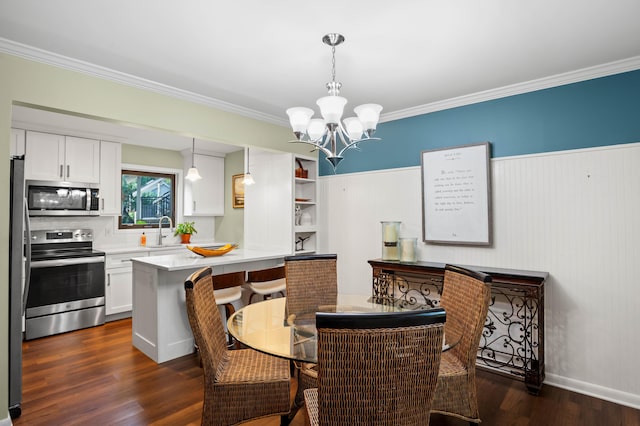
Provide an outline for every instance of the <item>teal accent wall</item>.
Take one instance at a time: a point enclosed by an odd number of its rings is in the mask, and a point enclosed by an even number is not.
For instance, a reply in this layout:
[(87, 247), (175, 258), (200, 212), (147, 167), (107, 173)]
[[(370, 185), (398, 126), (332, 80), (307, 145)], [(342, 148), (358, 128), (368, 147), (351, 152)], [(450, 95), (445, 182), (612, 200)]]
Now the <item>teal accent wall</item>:
[[(492, 158), (640, 142), (640, 70), (629, 72), (450, 109), (380, 124), (376, 133), (382, 140), (362, 143), (359, 151), (351, 150), (346, 153), (336, 172), (338, 174), (416, 166), (420, 165), (420, 152), (426, 150), (489, 141), (492, 146)], [(335, 172), (320, 153), (320, 175), (329, 175)]]

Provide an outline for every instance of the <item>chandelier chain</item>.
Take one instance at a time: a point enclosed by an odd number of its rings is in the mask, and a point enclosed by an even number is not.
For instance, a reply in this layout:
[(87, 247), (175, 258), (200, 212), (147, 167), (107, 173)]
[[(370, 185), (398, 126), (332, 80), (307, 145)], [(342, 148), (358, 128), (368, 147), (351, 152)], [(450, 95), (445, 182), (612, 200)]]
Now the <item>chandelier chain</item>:
[(332, 46), (332, 82), (335, 82), (335, 73), (336, 75), (335, 68), (335, 46)]

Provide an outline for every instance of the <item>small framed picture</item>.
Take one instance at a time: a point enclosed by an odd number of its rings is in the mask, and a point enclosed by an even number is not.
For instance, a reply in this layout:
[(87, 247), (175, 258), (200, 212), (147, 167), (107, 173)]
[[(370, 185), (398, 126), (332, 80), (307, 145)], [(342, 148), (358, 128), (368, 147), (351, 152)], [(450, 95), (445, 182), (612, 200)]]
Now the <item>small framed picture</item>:
[(244, 179), (244, 174), (237, 174), (232, 176), (232, 204), (233, 208), (244, 208), (244, 196), (245, 198), (244, 185), (243, 181)]

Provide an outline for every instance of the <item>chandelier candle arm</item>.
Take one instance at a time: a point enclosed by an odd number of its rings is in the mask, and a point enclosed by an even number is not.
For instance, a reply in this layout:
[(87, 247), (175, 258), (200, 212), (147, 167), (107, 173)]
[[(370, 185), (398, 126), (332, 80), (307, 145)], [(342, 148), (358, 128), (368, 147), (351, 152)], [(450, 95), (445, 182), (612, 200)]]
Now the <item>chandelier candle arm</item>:
[[(343, 158), (342, 153), (351, 148), (358, 148), (358, 142), (380, 139), (374, 137), (382, 106), (375, 104), (364, 104), (353, 109), (357, 117), (342, 118), (347, 99), (340, 96), (341, 83), (335, 81), (335, 47), (344, 42), (344, 38), (341, 34), (331, 33), (323, 37), (322, 42), (332, 47), (332, 81), (326, 84), (328, 95), (320, 98), (316, 103), (320, 109), (322, 119), (312, 119), (314, 113), (312, 109), (304, 107), (294, 107), (286, 110), (296, 140), (292, 141), (312, 145), (314, 149), (322, 151), (335, 169)], [(343, 147), (338, 152), (338, 138)]]

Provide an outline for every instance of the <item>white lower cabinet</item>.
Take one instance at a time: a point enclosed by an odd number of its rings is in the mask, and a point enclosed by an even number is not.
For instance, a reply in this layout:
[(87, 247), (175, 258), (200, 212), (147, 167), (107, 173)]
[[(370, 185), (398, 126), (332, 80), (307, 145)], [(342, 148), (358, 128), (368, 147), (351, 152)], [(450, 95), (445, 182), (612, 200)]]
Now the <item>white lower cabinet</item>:
[(132, 310), (132, 268), (113, 268), (107, 270), (106, 281), (106, 315), (110, 315), (130, 311)]
[(109, 315), (132, 311), (132, 265), (131, 258), (147, 256), (147, 251), (137, 251), (133, 252), (114, 254), (107, 254), (106, 259), (105, 294), (105, 315)]
[[(133, 278), (131, 258), (138, 257), (155, 256), (175, 254), (183, 254), (186, 248), (174, 248), (168, 247), (165, 249), (141, 249), (131, 252), (112, 254), (107, 254), (105, 270), (106, 274), (105, 279), (105, 312), (106, 316), (127, 313), (132, 311)], [(120, 315), (114, 318), (115, 319), (124, 317)]]

